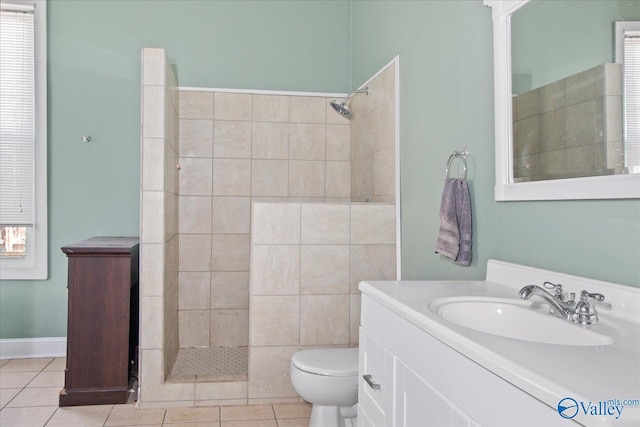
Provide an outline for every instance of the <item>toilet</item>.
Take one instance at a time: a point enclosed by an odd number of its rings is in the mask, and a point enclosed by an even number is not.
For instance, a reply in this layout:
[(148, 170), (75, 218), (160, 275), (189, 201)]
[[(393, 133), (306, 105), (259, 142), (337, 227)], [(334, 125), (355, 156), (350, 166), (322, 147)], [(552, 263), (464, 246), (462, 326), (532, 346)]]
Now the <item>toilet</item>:
[(290, 367), (290, 375), (293, 386), (297, 393), (306, 401), (312, 404), (312, 411), (309, 427), (355, 427), (357, 410), (356, 406), (358, 390), (358, 348), (332, 348), (330, 349), (315, 349), (299, 351), (292, 356)]

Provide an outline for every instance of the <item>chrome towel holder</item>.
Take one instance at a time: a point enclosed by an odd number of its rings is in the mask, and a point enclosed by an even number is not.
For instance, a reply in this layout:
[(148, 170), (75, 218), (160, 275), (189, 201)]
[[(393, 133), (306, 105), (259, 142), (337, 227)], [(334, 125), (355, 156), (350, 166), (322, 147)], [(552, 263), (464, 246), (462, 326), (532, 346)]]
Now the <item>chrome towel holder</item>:
[(449, 157), (447, 162), (446, 171), (446, 178), (450, 178), (450, 168), (453, 161), (456, 157), (462, 161), (463, 170), (463, 174), (462, 179), (466, 181), (467, 175), (467, 159), (469, 152), (466, 147), (461, 151), (454, 151)]

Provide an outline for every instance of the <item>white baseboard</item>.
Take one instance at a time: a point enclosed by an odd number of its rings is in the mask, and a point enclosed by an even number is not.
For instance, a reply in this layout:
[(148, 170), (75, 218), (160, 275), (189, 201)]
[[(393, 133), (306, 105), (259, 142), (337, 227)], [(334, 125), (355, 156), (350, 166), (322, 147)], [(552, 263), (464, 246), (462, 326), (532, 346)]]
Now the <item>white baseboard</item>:
[(13, 359), (30, 358), (53, 357), (66, 357), (66, 349), (67, 337), (46, 337), (44, 338), (5, 339), (0, 339), (0, 359)]

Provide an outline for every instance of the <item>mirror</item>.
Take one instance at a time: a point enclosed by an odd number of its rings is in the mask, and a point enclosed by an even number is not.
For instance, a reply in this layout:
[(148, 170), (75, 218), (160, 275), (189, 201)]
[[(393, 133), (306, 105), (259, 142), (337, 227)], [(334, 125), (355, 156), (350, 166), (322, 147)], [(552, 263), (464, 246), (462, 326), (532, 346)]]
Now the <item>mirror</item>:
[(622, 67), (615, 63), (614, 39), (614, 21), (640, 19), (637, 3), (626, 0), (582, 1), (558, 1), (522, 0), (506, 1), (484, 0), (492, 9), (494, 32), (494, 54), (496, 125), (496, 200), (540, 200), (640, 198), (640, 173), (628, 166), (624, 152), (622, 108)]

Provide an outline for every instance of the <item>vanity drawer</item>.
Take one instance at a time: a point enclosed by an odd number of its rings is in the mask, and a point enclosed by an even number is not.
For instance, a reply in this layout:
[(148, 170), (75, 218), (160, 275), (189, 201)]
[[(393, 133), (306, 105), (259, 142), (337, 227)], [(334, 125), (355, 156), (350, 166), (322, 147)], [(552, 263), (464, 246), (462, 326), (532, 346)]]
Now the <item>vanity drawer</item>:
[(385, 413), (385, 408), (390, 408), (393, 396), (393, 356), (382, 344), (361, 328), (360, 333), (360, 360), (359, 391), (359, 405), (361, 409), (375, 426), (386, 426), (391, 425), (391, 413)]

